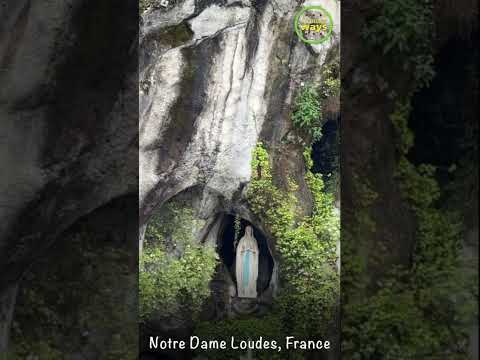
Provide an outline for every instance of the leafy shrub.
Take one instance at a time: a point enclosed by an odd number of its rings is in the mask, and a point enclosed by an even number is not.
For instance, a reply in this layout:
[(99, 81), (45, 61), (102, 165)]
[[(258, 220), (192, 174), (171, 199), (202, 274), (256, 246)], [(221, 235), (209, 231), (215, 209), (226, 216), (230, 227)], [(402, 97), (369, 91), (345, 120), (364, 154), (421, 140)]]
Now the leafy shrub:
[(340, 78), (340, 60), (337, 55), (332, 61), (324, 66), (322, 70), (322, 82), (320, 86), (320, 93), (321, 97), (326, 98), (332, 97), (340, 95), (340, 87), (341, 83)]
[(153, 217), (146, 230), (144, 251), (140, 258), (139, 269), (139, 310), (141, 319), (145, 321), (154, 315), (167, 316), (178, 312), (187, 309), (195, 315), (200, 309), (204, 301), (210, 294), (209, 283), (216, 266), (216, 253), (213, 247), (195, 243), (195, 230), (203, 223), (193, 217), (193, 209), (173, 203), (167, 206), (160, 214)]
[(216, 265), (214, 248), (198, 246), (187, 246), (184, 253), (179, 259), (172, 258), (160, 247), (146, 248), (141, 258), (139, 278), (140, 298), (140, 315), (141, 319), (147, 319), (156, 312), (161, 312), (161, 316), (167, 316), (179, 311), (181, 307), (187, 307), (194, 312), (198, 312), (206, 298), (211, 294), (208, 286)]
[(297, 216), (297, 201), (294, 193), (296, 186), (292, 181), (288, 192), (282, 191), (274, 184), (268, 154), (263, 145), (259, 144), (254, 151), (252, 163), (252, 172), (257, 175), (252, 178), (247, 194), (252, 210), (261, 218), (277, 241), (277, 248), (281, 256), (281, 271), (283, 290), (279, 300), (279, 310), (281, 318), (288, 312), (290, 318), (284, 325), (289, 333), (306, 336), (320, 335), (332, 321), (339, 295), (339, 279), (336, 267), (336, 248), (339, 237), (339, 217), (335, 211), (332, 195), (324, 192), (324, 185), (320, 174), (313, 174), (310, 170), (312, 163), (309, 148), (305, 152), (307, 168), (306, 180), (313, 197), (313, 213), (309, 216)]
[(321, 82), (317, 87), (313, 84), (307, 84), (301, 88), (295, 99), (292, 119), (294, 126), (306, 132), (311, 138), (312, 143), (319, 141), (322, 136), (322, 129), (324, 117), (324, 113), (327, 107), (327, 100), (338, 97), (340, 93), (340, 77), (339, 60), (336, 56), (333, 61), (325, 65), (322, 70)]
[(428, 84), (434, 75), (433, 66), (432, 44), (433, 25), (433, 10), (432, 1), (428, 0), (419, 1), (417, 0), (407, 0), (403, 1), (393, 0), (386, 0), (381, 2), (381, 8), (378, 14), (369, 21), (364, 30), (364, 37), (372, 44), (376, 46), (381, 46), (384, 54), (392, 55), (402, 59), (404, 62), (404, 67), (413, 71), (414, 76), (419, 86)]
[[(247, 191), (247, 198), (251, 209), (259, 217), (276, 240), (277, 248), (281, 256), (280, 269), (282, 288), (270, 313), (263, 318), (249, 318), (202, 323), (197, 326), (195, 333), (205, 339), (228, 340), (232, 335), (242, 339), (255, 339), (262, 336), (282, 344), (286, 335), (309, 338), (325, 336), (334, 323), (339, 297), (339, 277), (336, 266), (337, 257), (336, 248), (339, 237), (339, 217), (334, 207), (332, 195), (325, 192), (321, 174), (313, 174), (310, 170), (313, 165), (311, 157), (311, 149), (306, 149), (304, 154), (307, 170), (305, 179), (313, 196), (313, 213), (309, 216), (299, 216), (296, 195), (297, 185), (290, 180), (288, 191), (281, 190), (275, 185), (268, 152), (260, 142), (254, 149), (251, 166), (253, 175)], [(285, 350), (281, 353), (268, 351), (253, 351), (252, 355), (259, 359), (303, 359), (305, 355), (299, 350), (288, 354)], [(239, 353), (220, 351), (209, 351), (208, 358), (220, 359), (237, 357)]]
[(301, 89), (299, 94), (296, 99), (292, 119), (295, 126), (304, 130), (312, 136), (313, 142), (317, 141), (321, 138), (322, 114), (320, 104), (320, 98), (317, 89), (311, 85), (307, 85)]
[(31, 356), (40, 359), (66, 359), (86, 348), (95, 348), (96, 356), (103, 359), (111, 359), (112, 354), (122, 354), (115, 359), (136, 359), (137, 344), (135, 326), (136, 296), (128, 291), (136, 289), (137, 279), (136, 271), (129, 266), (134, 258), (126, 246), (109, 243), (110, 233), (99, 232), (96, 227), (90, 228), (90, 224), (83, 224), (73, 232), (65, 235), (64, 240), (51, 250), (50, 254), (25, 275), (19, 291), (12, 328), (11, 352), (6, 359), (27, 359)]
[[(457, 214), (442, 207), (439, 202), (442, 194), (441, 188), (435, 178), (435, 167), (425, 164), (416, 165), (410, 162), (407, 156), (414, 143), (414, 135), (407, 125), (411, 107), (408, 102), (398, 103), (391, 117), (396, 133), (396, 148), (399, 159), (396, 176), (403, 196), (411, 210), (416, 222), (416, 243), (412, 253), (410, 266), (394, 267), (388, 271), (378, 291), (354, 302), (349, 302), (344, 308), (347, 321), (342, 323), (344, 338), (341, 351), (350, 358), (361, 359), (381, 358), (386, 359), (468, 359), (468, 335), (465, 330), (465, 324), (477, 315), (478, 286), (473, 284), (472, 279), (478, 275), (468, 274), (461, 265), (461, 240), (463, 236), (461, 222)], [(349, 265), (352, 258), (348, 258)]]

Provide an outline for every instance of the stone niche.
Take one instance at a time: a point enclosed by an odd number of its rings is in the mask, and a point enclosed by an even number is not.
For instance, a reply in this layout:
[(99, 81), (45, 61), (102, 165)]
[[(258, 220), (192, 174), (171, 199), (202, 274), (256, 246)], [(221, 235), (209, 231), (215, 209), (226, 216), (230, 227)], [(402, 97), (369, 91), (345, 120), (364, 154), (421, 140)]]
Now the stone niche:
[[(218, 290), (223, 289), (223, 296), (216, 296), (217, 299), (222, 299), (222, 304), (216, 304), (224, 308), (222, 312), (226, 311), (229, 317), (241, 314), (261, 313), (268, 310), (272, 300), (273, 276), (275, 263), (270, 251), (267, 238), (263, 232), (251, 223), (244, 219), (240, 219), (240, 230), (235, 239), (235, 215), (229, 214), (221, 214), (218, 219), (216, 230), (216, 246), (221, 262), (217, 270), (215, 277), (212, 281), (212, 291), (218, 295)], [(237, 265), (237, 259), (242, 258), (237, 255), (237, 247), (238, 243), (245, 235), (247, 227), (253, 229), (252, 234), (257, 244), (258, 252), (258, 272), (258, 276), (256, 276), (256, 297), (250, 297), (240, 296), (239, 291), (242, 285), (237, 277), (238, 272)], [(227, 287), (229, 291), (225, 291)]]

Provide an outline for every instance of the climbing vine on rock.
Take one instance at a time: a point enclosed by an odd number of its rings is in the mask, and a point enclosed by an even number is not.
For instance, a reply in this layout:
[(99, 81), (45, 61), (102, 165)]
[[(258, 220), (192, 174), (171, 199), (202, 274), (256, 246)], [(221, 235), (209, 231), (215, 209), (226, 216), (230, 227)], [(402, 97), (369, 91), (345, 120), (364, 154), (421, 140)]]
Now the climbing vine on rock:
[(398, 103), (396, 111), (390, 116), (398, 135), (397, 150), (400, 156), (397, 174), (403, 196), (408, 202), (417, 220), (417, 235), (413, 261), (413, 270), (415, 274), (416, 284), (421, 284), (427, 286), (435, 286), (435, 274), (453, 275), (458, 266), (459, 252), (461, 248), (462, 230), (461, 222), (457, 213), (445, 209), (438, 203), (441, 196), (441, 190), (435, 178), (435, 167), (425, 164), (415, 165), (408, 160), (407, 156), (410, 149), (413, 145), (413, 134), (408, 127), (408, 117), (410, 113), (410, 105), (406, 103)]
[(73, 358), (87, 348), (94, 349), (93, 356), (103, 359), (136, 359), (137, 355), (134, 351), (136, 347), (136, 308), (135, 294), (127, 293), (136, 288), (137, 278), (136, 271), (129, 266), (132, 261), (132, 255), (125, 246), (109, 243), (111, 234), (100, 231), (93, 225), (86, 223), (77, 226), (70, 232), (64, 234), (64, 242), (53, 248), (48, 256), (40, 261), (32, 270), (26, 273), (19, 294), (12, 328), (11, 351), (7, 356), (7, 360), (42, 359), (57, 360)]
[[(396, 170), (394, 176), (404, 203), (411, 212), (414, 244), (410, 254), (410, 263), (394, 264), (383, 270), (382, 280), (370, 279), (366, 266), (368, 260), (362, 251), (371, 239), (375, 239), (374, 203), (377, 197), (375, 186), (369, 178), (355, 174), (352, 183), (355, 195), (363, 200), (353, 199), (355, 211), (343, 233), (342, 244), (342, 255), (345, 265), (342, 269), (342, 281), (349, 297), (343, 300), (343, 311), (346, 315), (342, 324), (342, 352), (346, 357), (354, 359), (441, 359), (467, 359), (468, 343), (465, 331), (466, 320), (473, 317), (477, 293), (467, 286), (468, 278), (462, 273), (460, 248), (463, 235), (462, 219), (445, 205), (445, 191), (436, 180), (436, 168), (429, 164), (414, 164), (408, 156), (415, 143), (415, 137), (408, 125), (411, 108), (411, 98), (416, 91), (430, 83), (434, 75), (433, 41), (435, 32), (433, 18), (433, 2), (410, 0), (403, 1), (385, 0), (372, 6), (364, 28), (363, 37), (374, 51), (378, 50), (377, 58), (382, 57), (404, 71), (404, 78), (411, 80), (401, 88), (390, 87), (390, 98), (397, 99), (389, 118), (393, 128), (397, 161)], [(382, 66), (376, 66), (380, 73)]]
[(281, 256), (281, 274), (283, 282), (283, 291), (279, 302), (289, 314), (288, 329), (303, 336), (319, 334), (326, 329), (321, 327), (330, 323), (333, 317), (339, 294), (339, 281), (336, 269), (336, 247), (339, 236), (339, 217), (335, 212), (332, 196), (324, 192), (324, 186), (320, 174), (313, 174), (310, 170), (312, 163), (309, 148), (305, 152), (306, 162), (308, 167), (305, 179), (313, 196), (313, 210), (311, 216), (298, 216), (297, 208), (298, 204), (295, 195), (296, 186), (291, 180), (288, 192), (281, 190), (274, 183), (268, 152), (263, 145), (258, 144), (253, 154), (252, 168), (253, 176), (247, 194), (252, 210), (261, 218), (276, 240), (277, 248)]
[[(237, 320), (228, 320), (200, 325), (196, 332), (205, 338), (220, 339), (233, 334), (241, 338), (255, 338), (261, 336), (271, 339), (278, 339), (279, 344), (283, 344), (285, 335), (311, 338), (325, 336), (333, 328), (339, 299), (339, 276), (336, 264), (337, 259), (336, 248), (339, 237), (339, 217), (334, 207), (333, 196), (325, 192), (321, 174), (313, 174), (310, 170), (313, 165), (311, 157), (311, 149), (306, 149), (304, 153), (307, 169), (305, 179), (313, 198), (313, 210), (310, 216), (299, 216), (299, 206), (295, 193), (298, 187), (293, 180), (289, 181), (288, 190), (282, 190), (275, 183), (268, 151), (260, 142), (254, 149), (251, 166), (253, 175), (247, 191), (247, 198), (251, 209), (262, 221), (275, 240), (277, 249), (281, 257), (280, 272), (282, 288), (272, 310), (266, 317)], [(288, 354), (285, 350), (281, 353), (275, 352), (253, 352), (256, 359), (303, 359), (305, 354), (298, 350)], [(225, 353), (208, 354), (210, 359), (225, 358)]]
[(410, 266), (394, 266), (388, 271), (379, 291), (363, 300), (348, 304), (344, 309), (349, 315), (343, 327), (344, 341), (342, 349), (345, 354), (360, 359), (368, 359), (380, 355), (385, 359), (443, 358), (456, 359), (468, 359), (466, 343), (468, 336), (465, 331), (465, 323), (474, 316), (476, 296), (474, 291), (470, 292), (467, 285), (468, 277), (461, 273), (460, 254), (462, 234), (462, 225), (457, 213), (444, 209), (439, 202), (442, 192), (435, 178), (435, 167), (425, 164), (415, 165), (408, 158), (408, 154), (414, 143), (414, 135), (408, 127), (410, 108), (409, 101), (397, 103), (396, 109), (390, 117), (396, 133), (396, 148), (399, 159), (396, 175), (402, 195), (413, 213), (416, 223), (415, 247), (412, 254), (412, 262)]

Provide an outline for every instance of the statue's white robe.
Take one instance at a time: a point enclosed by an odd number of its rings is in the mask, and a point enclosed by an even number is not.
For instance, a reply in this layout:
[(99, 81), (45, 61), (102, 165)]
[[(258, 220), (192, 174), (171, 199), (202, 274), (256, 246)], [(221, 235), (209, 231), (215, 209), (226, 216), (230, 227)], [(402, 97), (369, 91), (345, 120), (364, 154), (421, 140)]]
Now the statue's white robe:
[(253, 230), (249, 225), (246, 229), (245, 234), (240, 240), (237, 246), (236, 253), (236, 268), (237, 290), (238, 297), (243, 298), (257, 298), (257, 289), (256, 289), (258, 274), (259, 251), (257, 242), (253, 235)]

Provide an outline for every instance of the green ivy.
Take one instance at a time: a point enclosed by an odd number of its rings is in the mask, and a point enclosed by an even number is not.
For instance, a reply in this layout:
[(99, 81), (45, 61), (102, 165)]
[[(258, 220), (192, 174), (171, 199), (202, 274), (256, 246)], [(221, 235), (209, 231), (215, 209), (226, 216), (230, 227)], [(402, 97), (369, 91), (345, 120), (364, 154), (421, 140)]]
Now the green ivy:
[(309, 149), (304, 152), (307, 168), (305, 179), (313, 196), (313, 208), (311, 216), (299, 216), (297, 200), (295, 194), (297, 187), (291, 180), (288, 191), (280, 190), (273, 181), (270, 162), (267, 150), (260, 144), (254, 149), (252, 165), (253, 176), (248, 189), (247, 195), (251, 208), (263, 221), (276, 241), (276, 245), (281, 257), (281, 268), (283, 291), (279, 299), (281, 313), (289, 312), (288, 328), (293, 333), (306, 336), (318, 334), (326, 330), (322, 326), (327, 324), (332, 320), (339, 294), (339, 281), (336, 266), (336, 248), (339, 237), (339, 217), (334, 208), (332, 195), (324, 192), (324, 185), (320, 174), (313, 174), (310, 170), (312, 163)]
[(158, 214), (153, 217), (149, 223), (145, 236), (145, 247), (139, 261), (139, 308), (140, 318), (144, 321), (156, 315), (161, 317), (187, 310), (194, 316), (199, 312), (203, 303), (210, 295), (209, 284), (214, 272), (217, 262), (217, 256), (214, 247), (195, 242), (195, 233), (202, 226), (203, 222), (195, 218), (192, 209), (180, 203), (170, 203)]
[(51, 250), (51, 254), (26, 274), (20, 287), (12, 327), (11, 352), (6, 359), (26, 359), (30, 356), (40, 359), (66, 359), (88, 347), (93, 347), (98, 356), (103, 359), (111, 359), (114, 354), (122, 354), (121, 359), (135, 359), (137, 346), (135, 326), (137, 321), (132, 315), (136, 310), (135, 294), (126, 294), (125, 289), (136, 289), (137, 277), (136, 272), (129, 265), (133, 259), (125, 246), (108, 244), (108, 234), (101, 233), (87, 224), (73, 234), (66, 234), (63, 242)]
[(452, 275), (458, 265), (459, 252), (461, 248), (462, 230), (461, 222), (457, 214), (442, 207), (438, 204), (441, 194), (441, 190), (435, 178), (435, 167), (425, 164), (421, 164), (417, 166), (410, 162), (407, 156), (410, 149), (413, 145), (413, 134), (408, 127), (408, 118), (410, 111), (410, 105), (399, 103), (396, 111), (392, 114), (391, 118), (397, 133), (397, 136), (400, 140), (397, 146), (399, 161), (396, 175), (399, 181), (403, 197), (407, 200), (417, 220), (417, 243), (413, 260), (416, 284), (424, 284), (428, 287), (436, 285), (430, 281), (423, 281), (430, 279), (433, 274)]
[(468, 360), (468, 335), (465, 331), (465, 322), (475, 316), (476, 293), (473, 291), (467, 274), (461, 274), (460, 253), (462, 235), (462, 225), (457, 213), (445, 209), (440, 202), (442, 192), (435, 178), (435, 167), (426, 164), (414, 165), (407, 156), (414, 143), (414, 135), (408, 127), (410, 104), (406, 102), (398, 103), (390, 118), (396, 132), (396, 147), (399, 161), (396, 175), (403, 197), (409, 206), (416, 221), (416, 244), (412, 254), (411, 266), (405, 267), (392, 267), (387, 273), (378, 291), (371, 295), (353, 302), (348, 302), (344, 309), (349, 315), (342, 328), (344, 335), (342, 346), (343, 353), (353, 359), (369, 359), (374, 358), (407, 360), (420, 358), (432, 360), (442, 358)]
[(433, 77), (434, 73), (433, 67), (432, 38), (434, 24), (433, 21), (433, 6), (431, 0), (406, 0), (402, 1), (394, 0), (385, 0), (381, 2), (381, 7), (377, 13), (365, 26), (363, 35), (366, 40), (371, 44), (382, 48), (384, 55), (389, 55), (397, 59), (402, 59), (405, 70), (411, 71), (414, 75), (414, 79), (418, 86), (427, 85)]
[(326, 99), (330, 97), (340, 96), (340, 88), (341, 84), (340, 77), (340, 62), (339, 55), (336, 55), (331, 62), (323, 66), (322, 73), (322, 80), (320, 86), (320, 94), (322, 98)]
[[(299, 207), (295, 193), (298, 187), (291, 179), (287, 190), (281, 190), (275, 183), (268, 152), (261, 142), (254, 149), (252, 159), (252, 178), (247, 191), (247, 198), (251, 209), (262, 221), (276, 241), (276, 247), (281, 257), (280, 270), (282, 287), (271, 311), (267, 317), (218, 321), (200, 325), (196, 331), (205, 338), (222, 339), (233, 334), (243, 339), (263, 337), (270, 339), (278, 339), (278, 343), (283, 344), (285, 335), (309, 338), (325, 336), (334, 326), (336, 312), (339, 299), (339, 276), (336, 265), (337, 258), (336, 248), (339, 237), (339, 216), (334, 207), (333, 196), (325, 192), (321, 174), (313, 174), (310, 170), (313, 165), (311, 157), (311, 149), (306, 149), (304, 153), (307, 168), (305, 179), (313, 198), (313, 207), (311, 216), (299, 215)], [(288, 353), (282, 350), (282, 353), (264, 351), (253, 352), (256, 359), (303, 359), (305, 355), (298, 351)], [(232, 358), (239, 355), (213, 351), (208, 358)]]

